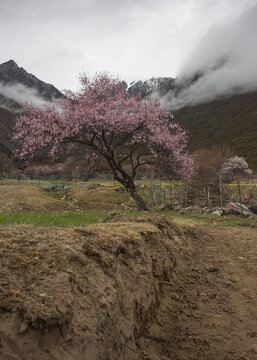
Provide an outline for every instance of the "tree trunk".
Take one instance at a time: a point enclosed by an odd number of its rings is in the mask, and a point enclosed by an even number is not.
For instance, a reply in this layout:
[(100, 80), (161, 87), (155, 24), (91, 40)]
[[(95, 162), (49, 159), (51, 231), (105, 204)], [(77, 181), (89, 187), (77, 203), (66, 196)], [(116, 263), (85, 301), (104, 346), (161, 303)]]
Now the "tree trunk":
[(133, 199), (136, 203), (138, 208), (138, 210), (143, 211), (147, 211), (149, 210), (146, 205), (144, 201), (141, 196), (138, 195), (135, 188), (130, 188), (129, 191), (130, 189), (130, 194)]

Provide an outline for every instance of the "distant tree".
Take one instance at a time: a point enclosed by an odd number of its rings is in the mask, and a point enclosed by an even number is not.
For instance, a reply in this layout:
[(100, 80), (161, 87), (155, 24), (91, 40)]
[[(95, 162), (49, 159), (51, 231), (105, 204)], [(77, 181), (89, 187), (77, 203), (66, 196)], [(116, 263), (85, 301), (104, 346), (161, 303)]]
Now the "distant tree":
[(252, 171), (249, 167), (246, 161), (243, 157), (234, 156), (226, 160), (223, 164), (221, 170), (222, 177), (226, 180), (232, 180), (236, 177), (246, 177), (252, 175)]
[[(81, 90), (75, 93), (70, 91), (66, 91), (66, 98), (58, 105), (53, 104), (38, 108), (30, 104), (26, 105), (28, 112), (17, 119), (14, 138), (18, 145), (17, 154), (22, 158), (30, 157), (42, 150), (48, 149), (52, 157), (63, 151), (63, 146), (69, 145), (83, 147), (87, 152), (87, 160), (94, 164), (98, 157), (105, 160), (113, 174), (114, 178), (129, 190), (139, 209), (147, 210), (146, 204), (136, 191), (135, 178), (137, 172), (142, 166), (149, 164), (156, 167), (177, 178), (191, 178), (193, 171), (194, 163), (192, 158), (187, 151), (187, 135), (178, 124), (171, 122), (171, 115), (161, 111), (158, 101), (143, 101), (128, 94), (118, 79), (102, 74), (92, 79), (84, 76), (81, 77)], [(129, 171), (124, 167), (129, 164)]]
[(65, 161), (51, 164), (49, 165), (29, 165), (24, 169), (24, 174), (31, 176), (31, 178), (35, 177), (44, 176), (49, 176), (56, 175), (60, 176), (65, 175), (73, 175), (77, 174), (90, 175), (95, 171), (95, 167), (88, 168), (88, 163), (85, 159), (81, 159), (74, 156), (69, 156)]
[(24, 170), (24, 174), (29, 176), (31, 180), (34, 178), (38, 177), (40, 174), (40, 167), (34, 166), (29, 166)]
[(224, 161), (231, 157), (233, 154), (230, 149), (200, 149), (193, 154), (197, 168), (195, 175), (199, 182), (205, 186), (218, 184), (222, 166), (224, 163)]
[(82, 174), (87, 175), (93, 174), (98, 169), (99, 165), (98, 163), (90, 161), (90, 163), (87, 159), (87, 156), (81, 156), (82, 154), (83, 153), (79, 152), (78, 153), (68, 157), (63, 163), (63, 167), (61, 170), (60, 174), (69, 174), (78, 175)]
[(197, 166), (197, 170), (195, 174), (197, 179), (203, 184), (209, 185), (212, 184), (214, 185), (219, 182), (219, 178), (221, 174), (221, 170), (222, 166), (226, 160), (233, 156), (233, 151), (230, 149), (202, 149), (195, 151), (193, 155)]
[(0, 173), (13, 173), (17, 172), (16, 168), (15, 170), (13, 164), (10, 158), (4, 153), (1, 153), (0, 151)]

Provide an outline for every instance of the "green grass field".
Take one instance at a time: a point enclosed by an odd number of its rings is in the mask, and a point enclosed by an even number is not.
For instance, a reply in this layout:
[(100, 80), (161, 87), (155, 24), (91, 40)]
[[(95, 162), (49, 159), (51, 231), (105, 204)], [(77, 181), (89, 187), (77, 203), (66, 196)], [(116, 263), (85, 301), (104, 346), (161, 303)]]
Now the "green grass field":
[[(81, 226), (105, 221), (106, 215), (110, 212), (128, 216), (139, 216), (145, 214), (152, 216), (158, 214), (162, 214), (168, 217), (181, 226), (194, 226), (198, 225), (205, 226), (252, 226), (254, 221), (236, 216), (228, 216), (220, 217), (215, 215), (190, 212), (164, 211), (158, 210), (154, 204), (152, 190), (149, 183), (142, 181), (138, 183), (139, 192), (148, 205), (151, 211), (146, 213), (137, 211), (134, 201), (130, 197), (129, 193), (125, 191), (120, 191), (121, 187), (116, 184), (113, 187), (113, 182), (103, 181), (100, 186), (95, 184), (89, 183), (81, 185), (77, 184), (73, 184), (68, 190), (57, 192), (47, 192), (31, 183), (24, 185), (8, 185), (0, 186), (0, 225), (19, 224), (41, 226), (58, 226), (60, 227)], [(249, 184), (242, 185), (242, 193), (244, 197), (249, 191)], [(226, 188), (232, 191), (237, 191), (237, 187), (232, 185)], [(157, 188), (162, 188), (165, 184), (159, 185), (158, 183)], [(257, 195), (255, 191), (254, 199)]]
[(104, 218), (107, 212), (105, 211), (91, 211), (87, 212), (77, 211), (71, 211), (59, 212), (53, 211), (55, 212), (8, 212), (0, 213), (0, 225), (18, 224), (23, 224), (39, 226), (76, 226), (94, 223), (98, 222), (99, 219)]
[[(0, 213), (0, 225), (11, 225), (9, 224), (19, 225), (50, 226), (64, 227), (75, 226), (81, 226), (105, 221), (108, 211), (90, 210), (92, 211), (64, 211), (58, 212), (54, 211), (46, 212), (4, 212)], [(207, 214), (199, 214), (188, 212), (184, 213), (173, 211), (159, 211), (155, 210), (146, 213), (138, 211), (120, 211), (115, 214), (133, 217), (145, 215), (153, 216), (158, 214), (167, 216), (169, 218), (179, 225), (184, 226), (195, 226), (199, 225), (204, 226), (249, 226), (253, 225), (253, 220), (250, 219), (232, 216), (219, 217), (215, 215)]]

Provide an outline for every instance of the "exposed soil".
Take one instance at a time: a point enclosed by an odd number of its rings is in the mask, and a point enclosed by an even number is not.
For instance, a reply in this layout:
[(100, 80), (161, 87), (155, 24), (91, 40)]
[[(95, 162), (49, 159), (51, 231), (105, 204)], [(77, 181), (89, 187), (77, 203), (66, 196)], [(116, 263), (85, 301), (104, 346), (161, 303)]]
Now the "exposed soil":
[(256, 281), (257, 263), (257, 228), (179, 228), (163, 216), (144, 217), (131, 220), (113, 216), (113, 223), (93, 225), (81, 228), (43, 228), (28, 226), (0, 226), (0, 360), (54, 360), (108, 360), (257, 360), (257, 285)]
[[(174, 294), (179, 295), (176, 309), (179, 314), (176, 318), (177, 327), (172, 328), (173, 344), (177, 344), (171, 359), (190, 360), (202, 359), (215, 360), (257, 360), (257, 284), (256, 280), (257, 272), (257, 230), (249, 228), (203, 228), (201, 243), (197, 242), (192, 254), (185, 253), (184, 258), (189, 266), (189, 270), (186, 275), (181, 288), (174, 288)], [(168, 321), (173, 321), (171, 316)]]

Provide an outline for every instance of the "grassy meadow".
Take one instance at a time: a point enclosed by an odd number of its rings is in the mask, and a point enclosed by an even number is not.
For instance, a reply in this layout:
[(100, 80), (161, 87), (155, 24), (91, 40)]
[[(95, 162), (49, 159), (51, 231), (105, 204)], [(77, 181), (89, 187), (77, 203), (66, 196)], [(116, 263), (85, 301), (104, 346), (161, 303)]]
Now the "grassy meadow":
[[(59, 192), (44, 191), (44, 186), (39, 187), (37, 181), (28, 181), (28, 183), (19, 185), (12, 183), (0, 186), (0, 225), (23, 225), (68, 227), (77, 226), (81, 226), (109, 221), (108, 215), (110, 212), (131, 217), (143, 215), (145, 213), (137, 211), (134, 201), (130, 197), (129, 193), (125, 191), (116, 183), (104, 181), (81, 183), (74, 183), (70, 184), (69, 188)], [(138, 184), (139, 193), (146, 202), (150, 210), (147, 214), (151, 215), (162, 214), (168, 217), (181, 226), (251, 226), (254, 220), (233, 216), (228, 216), (220, 217), (211, 214), (195, 213), (187, 211), (174, 211), (157, 209), (154, 203), (152, 191), (149, 181), (140, 181)], [(242, 185), (242, 193), (245, 197), (253, 187), (253, 183), (246, 183)], [(157, 188), (165, 188), (168, 195), (170, 185), (167, 181), (157, 184)], [(230, 192), (237, 188), (233, 183), (231, 186), (226, 186)], [(166, 201), (169, 201), (168, 196)]]

